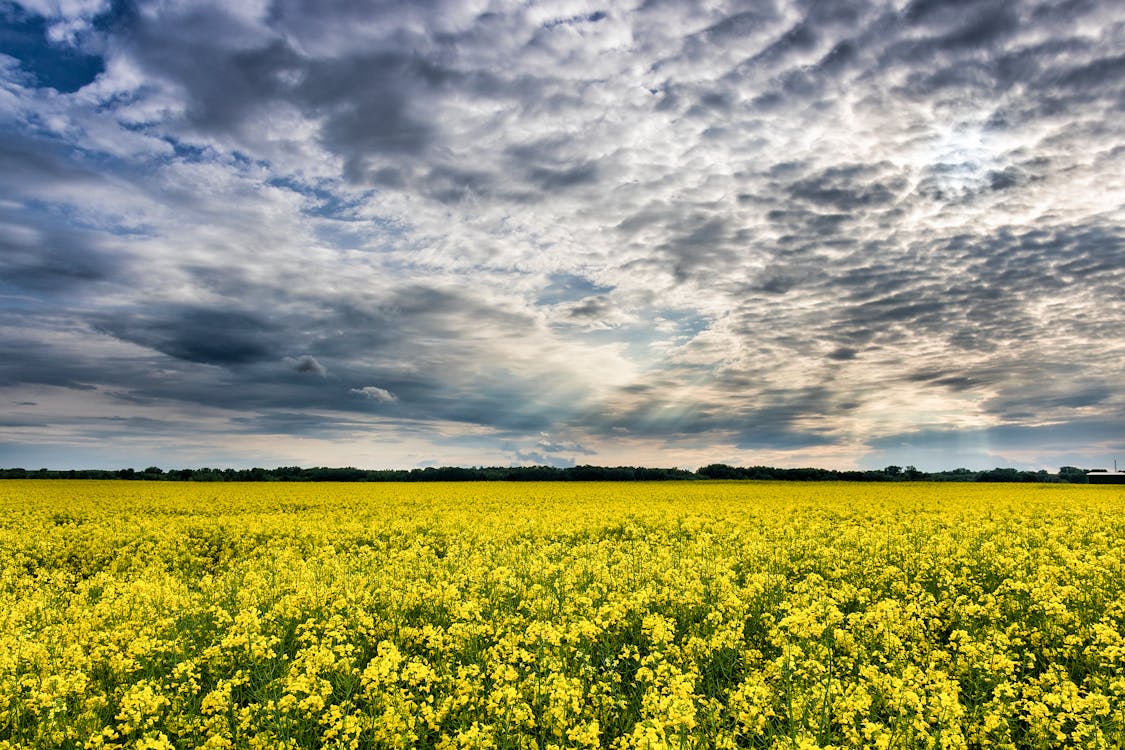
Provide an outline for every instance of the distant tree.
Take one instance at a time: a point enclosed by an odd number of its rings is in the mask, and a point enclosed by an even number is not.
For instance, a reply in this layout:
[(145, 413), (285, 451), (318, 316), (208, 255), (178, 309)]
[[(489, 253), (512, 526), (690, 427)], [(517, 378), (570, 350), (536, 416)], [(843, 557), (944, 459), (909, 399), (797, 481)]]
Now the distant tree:
[(732, 479), (741, 478), (738, 470), (728, 465), (722, 464), (711, 464), (701, 468), (696, 472), (699, 476), (710, 479)]
[(1042, 477), (1038, 473), (1029, 471), (1023, 471), (1013, 468), (1004, 468), (998, 467), (990, 470), (981, 472), (977, 477), (977, 481), (982, 482), (1033, 482), (1044, 481)]
[(1072, 466), (1064, 466), (1059, 468), (1058, 477), (1060, 481), (1071, 483), (1086, 484), (1090, 482), (1085, 470)]

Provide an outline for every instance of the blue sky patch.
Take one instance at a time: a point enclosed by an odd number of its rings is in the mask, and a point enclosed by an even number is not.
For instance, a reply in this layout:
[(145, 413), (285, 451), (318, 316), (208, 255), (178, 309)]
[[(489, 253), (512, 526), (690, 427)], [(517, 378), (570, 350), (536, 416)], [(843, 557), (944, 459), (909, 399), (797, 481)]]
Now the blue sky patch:
[(86, 53), (67, 44), (53, 43), (47, 37), (48, 22), (41, 16), (28, 13), (9, 4), (0, 6), (0, 52), (19, 61), (21, 69), (33, 79), (35, 86), (42, 88), (53, 88), (61, 93), (71, 93), (94, 81), (105, 68), (104, 61), (100, 56)]

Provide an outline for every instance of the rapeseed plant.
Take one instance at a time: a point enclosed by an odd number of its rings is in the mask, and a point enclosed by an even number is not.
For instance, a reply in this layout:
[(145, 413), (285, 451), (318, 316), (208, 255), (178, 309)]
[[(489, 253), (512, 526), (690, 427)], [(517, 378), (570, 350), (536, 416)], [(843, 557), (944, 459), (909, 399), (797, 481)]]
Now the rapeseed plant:
[(869, 485), (780, 483), (309, 485), (0, 481), (0, 750), (12, 748), (611, 748), (1109, 748), (1125, 746), (1125, 495), (1118, 487), (905, 484)]

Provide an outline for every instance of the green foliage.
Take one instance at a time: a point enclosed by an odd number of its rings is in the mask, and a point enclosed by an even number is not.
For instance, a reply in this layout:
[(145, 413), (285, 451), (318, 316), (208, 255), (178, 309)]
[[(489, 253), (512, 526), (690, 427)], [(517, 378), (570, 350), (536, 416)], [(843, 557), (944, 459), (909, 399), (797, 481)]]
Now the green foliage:
[(963, 468), (926, 473), (913, 466), (902, 467), (893, 465), (873, 470), (836, 470), (811, 467), (783, 468), (764, 466), (737, 467), (724, 464), (709, 464), (694, 472), (677, 468), (578, 466), (564, 468), (543, 465), (504, 467), (432, 467), (409, 469), (363, 469), (352, 467), (317, 467), (283, 466), (272, 469), (257, 467), (246, 469), (189, 468), (165, 471), (155, 465), (139, 472), (131, 468), (116, 470), (27, 470), (22, 468), (0, 469), (0, 479), (112, 479), (162, 481), (228, 482), (370, 482), (531, 481), (660, 481), (704, 479), (727, 480), (883, 482), (892, 481), (918, 481), (939, 482), (952, 481), (1065, 483), (1087, 484), (1086, 470), (1071, 466), (1062, 467), (1057, 474), (1000, 467), (984, 471), (975, 471)]

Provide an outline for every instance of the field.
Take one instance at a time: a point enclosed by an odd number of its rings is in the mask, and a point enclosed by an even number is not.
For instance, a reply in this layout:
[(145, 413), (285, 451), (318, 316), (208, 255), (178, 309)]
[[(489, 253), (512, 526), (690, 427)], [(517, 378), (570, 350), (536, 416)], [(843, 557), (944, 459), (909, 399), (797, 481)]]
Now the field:
[(0, 748), (725, 748), (738, 747), (1015, 748), (1125, 747), (1125, 488), (1062, 485), (710, 483), (612, 484), (227, 484), (0, 481)]

